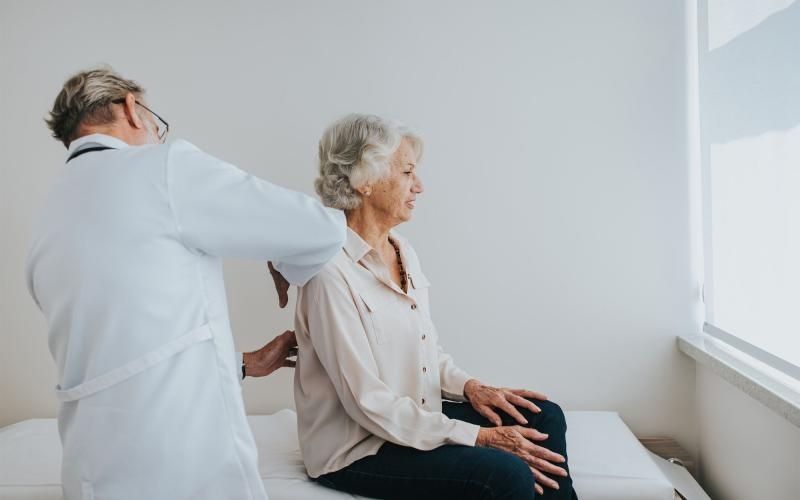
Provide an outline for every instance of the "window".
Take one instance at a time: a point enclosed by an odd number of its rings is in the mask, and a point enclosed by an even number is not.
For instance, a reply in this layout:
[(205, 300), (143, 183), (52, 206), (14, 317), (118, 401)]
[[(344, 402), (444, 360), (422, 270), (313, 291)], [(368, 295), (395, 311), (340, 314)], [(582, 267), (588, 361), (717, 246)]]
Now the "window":
[(800, 65), (797, 58), (800, 53), (800, 0), (702, 0), (698, 3), (700, 140), (703, 171), (706, 332), (800, 380)]

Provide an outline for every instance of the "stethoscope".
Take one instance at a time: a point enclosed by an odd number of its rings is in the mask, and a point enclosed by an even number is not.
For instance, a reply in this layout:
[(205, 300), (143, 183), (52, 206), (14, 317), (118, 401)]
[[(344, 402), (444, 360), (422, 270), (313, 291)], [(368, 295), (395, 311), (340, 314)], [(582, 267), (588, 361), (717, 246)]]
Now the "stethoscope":
[(112, 149), (117, 149), (112, 147), (104, 146), (96, 146), (92, 147), (89, 147), (77, 150), (70, 155), (66, 161), (67, 163), (76, 158), (84, 154), (92, 152), (107, 150)]

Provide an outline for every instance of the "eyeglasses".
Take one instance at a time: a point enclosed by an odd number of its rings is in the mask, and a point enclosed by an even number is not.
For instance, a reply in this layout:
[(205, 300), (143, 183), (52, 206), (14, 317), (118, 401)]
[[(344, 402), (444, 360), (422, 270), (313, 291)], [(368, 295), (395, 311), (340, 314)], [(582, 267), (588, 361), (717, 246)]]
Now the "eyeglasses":
[[(143, 108), (152, 114), (156, 119), (157, 132), (158, 138), (163, 143), (169, 130), (169, 126), (167, 122), (156, 113), (146, 106), (136, 100), (135, 103)], [(125, 98), (116, 99), (110, 102), (115, 104), (119, 104), (125, 102)]]

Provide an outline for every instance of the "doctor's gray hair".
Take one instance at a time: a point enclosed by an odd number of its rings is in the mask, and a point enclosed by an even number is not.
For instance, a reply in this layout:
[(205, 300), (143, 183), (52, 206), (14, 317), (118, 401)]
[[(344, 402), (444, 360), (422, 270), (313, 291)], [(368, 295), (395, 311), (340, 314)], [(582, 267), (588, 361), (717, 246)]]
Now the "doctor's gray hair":
[(134, 81), (123, 78), (107, 65), (79, 72), (68, 79), (57, 96), (46, 122), (54, 137), (68, 147), (71, 141), (75, 139), (81, 124), (94, 125), (105, 125), (114, 121), (114, 115), (110, 105), (112, 101), (124, 98), (128, 93), (132, 93), (139, 99), (144, 93), (144, 88)]
[(335, 122), (326, 129), (319, 143), (319, 176), (315, 181), (315, 188), (324, 205), (343, 210), (357, 209), (361, 203), (361, 196), (357, 189), (365, 184), (375, 182), (389, 174), (390, 159), (399, 147), (403, 139), (409, 139), (419, 160), (423, 151), (423, 143), (420, 137), (404, 126), (390, 122), (374, 115), (358, 114), (350, 114)]

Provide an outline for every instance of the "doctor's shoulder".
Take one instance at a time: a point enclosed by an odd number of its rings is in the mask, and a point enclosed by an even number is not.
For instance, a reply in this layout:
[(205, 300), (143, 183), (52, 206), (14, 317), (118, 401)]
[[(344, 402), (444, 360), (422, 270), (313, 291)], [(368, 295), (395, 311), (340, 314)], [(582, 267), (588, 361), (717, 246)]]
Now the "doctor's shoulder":
[(187, 164), (198, 163), (227, 164), (227, 162), (208, 153), (200, 148), (192, 142), (182, 139), (177, 139), (169, 143), (155, 146), (159, 152), (166, 155), (166, 160), (171, 163), (177, 162)]
[(194, 156), (205, 155), (198, 147), (187, 141), (181, 139), (177, 139), (171, 142), (163, 144), (147, 144), (134, 146), (120, 150), (120, 153), (130, 161), (138, 163), (152, 164), (156, 166), (165, 166), (167, 162)]

